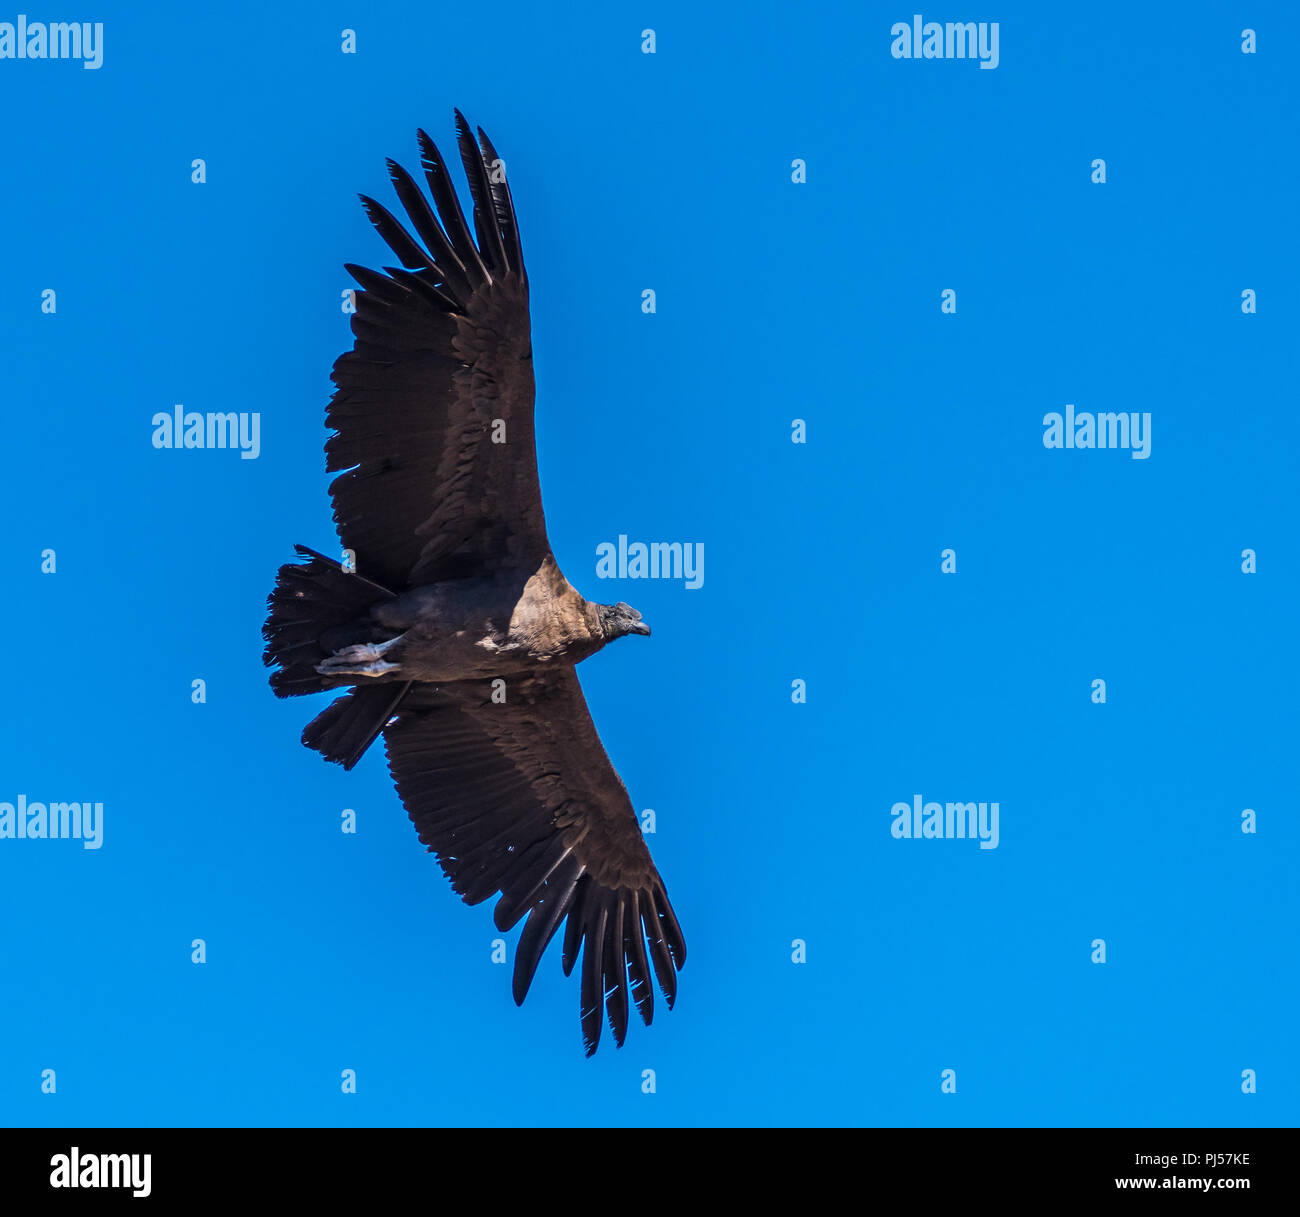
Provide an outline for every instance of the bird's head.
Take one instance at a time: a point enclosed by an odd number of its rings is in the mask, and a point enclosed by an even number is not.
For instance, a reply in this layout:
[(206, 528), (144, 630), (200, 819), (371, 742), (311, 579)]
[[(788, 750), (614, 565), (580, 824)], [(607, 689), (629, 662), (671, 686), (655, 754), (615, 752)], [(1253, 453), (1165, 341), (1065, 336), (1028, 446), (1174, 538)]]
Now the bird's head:
[(650, 635), (651, 631), (649, 626), (643, 622), (641, 613), (625, 602), (619, 602), (614, 605), (600, 605), (599, 610), (602, 629), (608, 641), (629, 634)]

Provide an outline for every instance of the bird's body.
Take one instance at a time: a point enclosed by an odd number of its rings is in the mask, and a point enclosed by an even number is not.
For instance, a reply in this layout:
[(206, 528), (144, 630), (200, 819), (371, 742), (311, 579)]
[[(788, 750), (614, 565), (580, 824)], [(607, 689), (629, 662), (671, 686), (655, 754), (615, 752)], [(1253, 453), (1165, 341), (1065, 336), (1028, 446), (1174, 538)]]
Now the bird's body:
[(531, 674), (541, 666), (558, 661), (574, 664), (593, 654), (618, 634), (607, 635), (602, 623), (601, 606), (586, 601), (564, 577), (550, 555), (531, 575), (510, 568), (491, 575), (446, 581), (418, 587), (372, 605), (365, 620), (345, 625), (322, 639), (334, 654), (316, 666), (320, 674), (357, 676), (381, 682), (414, 681), (433, 684)]
[(632, 1000), (647, 1025), (654, 1014), (652, 971), (671, 1008), (685, 943), (625, 788), (599, 742), (574, 667), (619, 637), (650, 632), (634, 608), (586, 601), (561, 573), (546, 535), (533, 432), (534, 385), (528, 283), (505, 167), (480, 129), (477, 143), (458, 111), (458, 144), (473, 200), (473, 237), (437, 146), (420, 131), (422, 159), (433, 207), (406, 171), (389, 161), (394, 187), (423, 246), (379, 203), (361, 198), (373, 223), (403, 265), (380, 272), (348, 266), (361, 287), (352, 321), (355, 345), (335, 362), (326, 449), (334, 511), (348, 565), (298, 545), (301, 561), (281, 567), (263, 631), (273, 690), (282, 697), (342, 691), (303, 731), (303, 743), (350, 769), (381, 734), (396, 787), (421, 838), (468, 904), (499, 895), (494, 921), (502, 932), (525, 920), (515, 951), (513, 995), (521, 1004), (546, 946), (562, 927), (565, 974), (581, 960), (581, 1016), (588, 1055), (598, 1044), (604, 1014), (621, 1046)]

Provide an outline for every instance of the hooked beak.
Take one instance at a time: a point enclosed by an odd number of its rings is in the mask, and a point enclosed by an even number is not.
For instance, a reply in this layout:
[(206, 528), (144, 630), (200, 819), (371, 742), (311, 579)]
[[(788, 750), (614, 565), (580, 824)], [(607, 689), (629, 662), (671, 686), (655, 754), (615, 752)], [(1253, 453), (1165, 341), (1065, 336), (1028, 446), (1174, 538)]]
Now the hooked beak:
[(630, 632), (635, 634), (647, 636), (651, 636), (651, 630), (648, 624), (643, 621), (640, 621), (633, 625)]

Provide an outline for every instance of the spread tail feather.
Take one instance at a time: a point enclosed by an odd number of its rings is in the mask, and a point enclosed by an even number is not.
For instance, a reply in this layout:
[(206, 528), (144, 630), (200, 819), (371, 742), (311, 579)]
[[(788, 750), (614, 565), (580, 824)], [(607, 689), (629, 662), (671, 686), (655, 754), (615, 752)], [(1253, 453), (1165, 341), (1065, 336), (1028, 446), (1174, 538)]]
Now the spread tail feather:
[(267, 600), (269, 615), (262, 632), (267, 644), (263, 656), (266, 665), (279, 668), (271, 675), (271, 685), (278, 697), (298, 696), (323, 691), (347, 682), (319, 675), (315, 666), (333, 653), (320, 642), (326, 631), (363, 619), (371, 605), (392, 595), (377, 585), (345, 570), (339, 563), (303, 546), (295, 546), (295, 552), (310, 559), (304, 563), (289, 563), (280, 567), (275, 588)]
[[(269, 681), (277, 697), (293, 697), (330, 690), (350, 683), (345, 676), (322, 675), (316, 668), (334, 652), (321, 639), (329, 633), (335, 638), (365, 618), (372, 604), (392, 596), (389, 590), (344, 569), (338, 562), (303, 546), (295, 546), (295, 552), (309, 560), (281, 566), (274, 589), (268, 599), (269, 616), (262, 630), (266, 643), (264, 663), (276, 668)], [(409, 685), (388, 684), (356, 689), (336, 700), (306, 726), (301, 742), (348, 769), (354, 766), (390, 717)]]

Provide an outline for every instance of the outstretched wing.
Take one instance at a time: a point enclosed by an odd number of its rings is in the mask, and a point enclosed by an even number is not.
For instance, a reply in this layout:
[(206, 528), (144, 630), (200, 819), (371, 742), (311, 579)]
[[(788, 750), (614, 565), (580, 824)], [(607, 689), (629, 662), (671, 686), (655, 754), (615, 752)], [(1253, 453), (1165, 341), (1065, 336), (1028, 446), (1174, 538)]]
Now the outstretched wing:
[(327, 469), (340, 472), (330, 487), (342, 545), (355, 553), (358, 572), (395, 591), (439, 578), (478, 574), (511, 560), (534, 565), (549, 552), (537, 473), (533, 421), (534, 393), (527, 281), (513, 206), (502, 162), (480, 128), (478, 145), (462, 115), (456, 111), (458, 142), (473, 201), (475, 239), (471, 236), (442, 156), (423, 130), (418, 136), (433, 207), (404, 168), (388, 161), (392, 181), (421, 245), (380, 203), (361, 195), (368, 216), (402, 265), (381, 272), (348, 265), (360, 286), (351, 323), (355, 346), (336, 361), (332, 375), (336, 387), (326, 421), (336, 433), (326, 443)]
[(390, 768), (398, 791), (419, 834), (467, 903), (476, 904), (499, 892), (494, 921), (503, 932), (528, 916), (516, 952), (513, 987), (516, 1003), (523, 1003), (542, 954), (563, 922), (563, 969), (568, 976), (581, 953), (581, 1022), (588, 1056), (597, 1049), (605, 1010), (618, 1045), (626, 1038), (630, 995), (647, 1026), (654, 1012), (651, 966), (670, 1009), (676, 998), (676, 972), (685, 962), (685, 944), (662, 881), (650, 857), (628, 794), (600, 742), (573, 666), (509, 682), (504, 703), (494, 704), (487, 681), (414, 688), (384, 731)]

